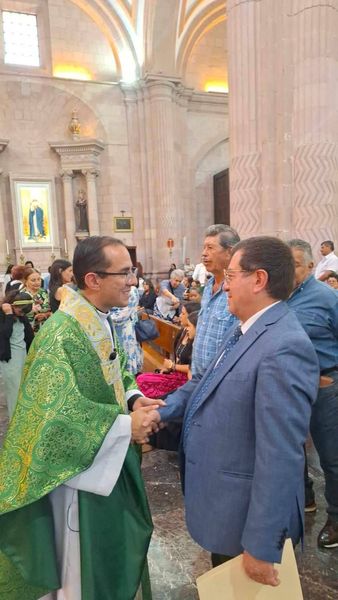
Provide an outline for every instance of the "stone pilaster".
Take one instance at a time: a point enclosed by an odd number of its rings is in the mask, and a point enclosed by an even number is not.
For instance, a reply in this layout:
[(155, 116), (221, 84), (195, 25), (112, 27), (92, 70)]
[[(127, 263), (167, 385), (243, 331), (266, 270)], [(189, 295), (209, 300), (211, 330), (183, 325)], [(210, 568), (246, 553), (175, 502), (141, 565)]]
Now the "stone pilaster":
[(87, 170), (82, 171), (85, 176), (86, 180), (87, 188), (87, 203), (89, 228), (89, 232), (91, 236), (96, 235), (100, 235), (100, 231), (98, 211), (96, 180), (99, 174), (99, 171), (95, 169), (91, 169)]
[[(73, 170), (64, 171), (66, 170), (60, 172), (63, 184), (64, 202), (65, 223), (66, 229), (66, 235), (67, 247), (63, 248), (64, 252), (67, 248), (68, 255), (71, 261), (72, 259), (76, 243), (75, 234), (76, 229), (74, 209), (73, 189), (72, 186)], [(60, 246), (63, 246), (62, 242)]]
[(131, 175), (130, 180), (131, 204), (130, 215), (138, 215), (138, 221), (134, 228), (133, 237), (133, 242), (137, 248), (137, 257), (146, 272), (153, 272), (152, 237), (152, 220), (149, 202), (148, 183), (148, 173), (146, 161), (147, 154), (146, 145), (146, 131), (144, 115), (144, 98), (142, 88), (138, 88), (134, 86), (123, 85), (124, 99), (126, 110), (128, 134), (129, 146), (129, 166)]
[[(175, 83), (167, 79), (159, 79), (148, 77), (145, 83), (147, 94), (147, 119), (150, 141), (149, 166), (151, 170), (149, 174), (149, 183), (152, 178), (155, 185), (151, 185), (150, 210), (155, 214), (156, 234), (153, 238), (153, 256), (156, 256), (157, 270), (166, 271), (171, 261), (180, 262), (180, 256), (182, 236), (181, 204), (176, 183), (177, 173), (175, 162), (175, 136), (176, 130), (175, 109), (176, 92)], [(175, 244), (172, 259), (170, 259), (166, 243), (169, 238), (173, 239)]]

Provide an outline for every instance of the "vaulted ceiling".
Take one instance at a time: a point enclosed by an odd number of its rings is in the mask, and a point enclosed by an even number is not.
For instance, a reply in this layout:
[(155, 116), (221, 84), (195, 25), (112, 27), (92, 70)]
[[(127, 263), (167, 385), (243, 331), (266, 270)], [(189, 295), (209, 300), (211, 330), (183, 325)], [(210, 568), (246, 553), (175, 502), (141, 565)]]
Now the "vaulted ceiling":
[(188, 72), (194, 73), (190, 78), (195, 86), (196, 73), (189, 62), (199, 44), (201, 49), (194, 61), (199, 62), (199, 56), (203, 56), (203, 52), (211, 52), (213, 62), (221, 61), (224, 53), (222, 72), (226, 69), (226, 23), (226, 0), (70, 0), (84, 11), (96, 24), (110, 43), (116, 62), (118, 75), (122, 79), (131, 81), (150, 72), (188, 79), (187, 84), (189, 84)]

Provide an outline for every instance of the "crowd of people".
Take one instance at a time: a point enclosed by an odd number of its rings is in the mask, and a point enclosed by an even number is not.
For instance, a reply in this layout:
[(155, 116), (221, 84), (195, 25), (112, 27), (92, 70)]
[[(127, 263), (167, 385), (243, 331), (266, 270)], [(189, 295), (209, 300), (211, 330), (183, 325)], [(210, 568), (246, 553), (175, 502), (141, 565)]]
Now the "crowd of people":
[[(33, 264), (11, 265), (6, 276), (4, 297), (0, 310), (0, 370), (4, 383), (10, 423), (0, 458), (0, 529), (0, 588), (11, 590), (6, 600), (15, 600), (21, 588), (29, 598), (52, 600), (54, 590), (63, 590), (65, 600), (88, 600), (94, 598), (133, 600), (141, 588), (144, 600), (151, 598), (146, 556), (153, 527), (140, 470), (139, 446), (145, 443), (179, 451), (188, 530), (195, 541), (210, 552), (213, 567), (242, 553), (242, 567), (250, 578), (265, 585), (278, 586), (279, 578), (273, 563), (280, 562), (285, 539), (290, 537), (294, 545), (302, 538), (304, 513), (316, 511), (316, 501), (306, 459), (306, 441), (310, 433), (323, 468), (328, 517), (318, 536), (318, 547), (329, 549), (338, 548), (338, 260), (331, 239), (320, 244), (322, 257), (315, 270), (311, 246), (305, 240), (293, 239), (285, 243), (277, 238), (262, 236), (241, 241), (237, 232), (227, 225), (212, 225), (206, 230), (201, 262), (195, 266), (188, 261), (180, 270), (172, 263), (167, 278), (154, 281), (137, 272), (122, 241), (107, 236), (86, 238), (76, 246), (73, 261), (55, 260), (45, 281)], [(144, 372), (142, 348), (135, 333), (142, 311), (180, 326), (172, 358), (165, 358), (158, 372)]]

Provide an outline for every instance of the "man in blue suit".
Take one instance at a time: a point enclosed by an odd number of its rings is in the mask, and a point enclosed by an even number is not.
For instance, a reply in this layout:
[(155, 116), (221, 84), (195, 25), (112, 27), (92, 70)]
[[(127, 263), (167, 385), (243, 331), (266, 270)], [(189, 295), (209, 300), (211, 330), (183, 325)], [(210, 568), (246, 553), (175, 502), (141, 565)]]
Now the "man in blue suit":
[(263, 584), (278, 585), (278, 574), (272, 563), (280, 562), (285, 538), (291, 537), (295, 545), (303, 533), (304, 488), (303, 482), (304, 460), (303, 446), (308, 432), (312, 404), (316, 396), (319, 378), (318, 362), (312, 344), (297, 320), (285, 303), (293, 288), (294, 264), (290, 249), (279, 238), (255, 237), (241, 242), (234, 247), (224, 288), (228, 292), (229, 310), (240, 319), (240, 326), (234, 325), (227, 333), (219, 353), (201, 379), (195, 378), (166, 399), (168, 405), (159, 409), (161, 421), (169, 421), (184, 416), (182, 443), (184, 454), (184, 468), (186, 519), (190, 534), (203, 547), (212, 553), (213, 566), (243, 552), (243, 566), (249, 577)]

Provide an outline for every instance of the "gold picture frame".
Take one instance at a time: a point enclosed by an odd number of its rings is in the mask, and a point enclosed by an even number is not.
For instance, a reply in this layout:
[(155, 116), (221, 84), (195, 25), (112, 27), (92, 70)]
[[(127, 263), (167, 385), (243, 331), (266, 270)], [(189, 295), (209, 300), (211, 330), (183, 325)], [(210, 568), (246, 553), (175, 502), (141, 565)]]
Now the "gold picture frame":
[(124, 217), (114, 217), (114, 231), (117, 232), (124, 232), (122, 233), (129, 232), (133, 232), (133, 218), (131, 217), (126, 217), (122, 216)]
[(13, 206), (16, 217), (15, 221), (16, 239), (20, 247), (27, 248), (31, 247), (38, 248), (54, 247), (55, 242), (54, 233), (56, 224), (54, 210), (54, 180), (45, 178), (34, 178), (14, 176), (10, 173)]

